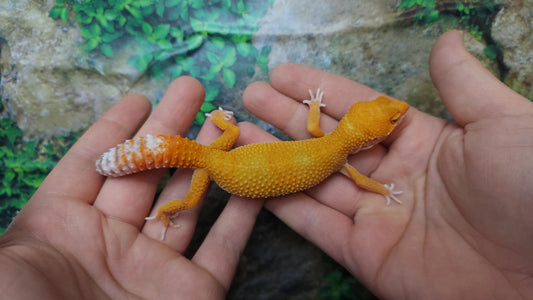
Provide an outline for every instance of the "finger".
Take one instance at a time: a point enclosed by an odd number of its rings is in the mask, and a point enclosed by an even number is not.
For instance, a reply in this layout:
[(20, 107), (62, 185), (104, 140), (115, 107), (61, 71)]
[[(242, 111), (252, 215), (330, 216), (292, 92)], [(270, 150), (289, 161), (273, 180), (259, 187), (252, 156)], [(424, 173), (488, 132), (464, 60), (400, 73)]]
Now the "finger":
[[(180, 253), (184, 253), (193, 235), (197, 222), (199, 213), (205, 200), (205, 194), (196, 206), (190, 209), (182, 211), (178, 216), (173, 219), (174, 224), (180, 226), (175, 230), (172, 228), (168, 230), (164, 241), (166, 244)], [(155, 215), (160, 206), (170, 201), (180, 199), (184, 199), (191, 186), (192, 169), (179, 169), (174, 174), (166, 185), (158, 198), (151, 214), (149, 215)], [(204, 145), (208, 145), (222, 134), (222, 131), (208, 118), (202, 127), (195, 141)], [(143, 228), (143, 232), (154, 239), (159, 239), (163, 228), (163, 223), (156, 221), (147, 221)], [(235, 123), (234, 118), (230, 122)]]
[(200, 247), (191, 260), (209, 271), (221, 284), (228, 291), (240, 257), (250, 236), (258, 214), (260, 211), (264, 202), (262, 199), (252, 199), (235, 196), (232, 196)]
[[(166, 170), (153, 170), (151, 171), (115, 178), (108, 178), (105, 183), (94, 205), (106, 215), (139, 227), (144, 223), (144, 219), (151, 208), (158, 182)], [(203, 86), (196, 80), (189, 77), (180, 77), (171, 84), (160, 102), (148, 119), (137, 133), (137, 137), (148, 134), (178, 134), (182, 135), (187, 131), (202, 103), (204, 94)], [(113, 141), (108, 147), (113, 147), (117, 141)]]
[(380, 93), (368, 87), (336, 74), (326, 72), (306, 66), (294, 64), (281, 64), (272, 70), (270, 78), (270, 83), (274, 89), (291, 98), (296, 99), (308, 99), (308, 88), (315, 92), (318, 87), (324, 92), (324, 97), (327, 99), (326, 106), (323, 111), (338, 120), (343, 116), (352, 104), (358, 101), (367, 101), (375, 99)]
[(273, 69), (270, 80), (272, 86), (261, 82), (250, 85), (243, 94), (243, 104), (251, 112), (267, 122), (280, 129), (295, 139), (305, 139), (311, 137), (306, 126), (309, 110), (308, 106), (300, 102), (310, 99), (309, 88), (314, 94), (319, 87), (324, 94), (323, 102), (326, 106), (321, 111), (320, 127), (326, 132), (330, 132), (336, 127), (337, 121), (342, 118), (351, 105), (358, 101), (368, 101), (376, 98), (380, 93), (370, 88), (340, 76), (304, 66), (292, 64), (283, 64)]
[(430, 73), (433, 81), (439, 92), (444, 103), (455, 120), (462, 126), (468, 123), (485, 118), (511, 114), (521, 113), (520, 108), (527, 109), (527, 100), (508, 88), (488, 71), (480, 62), (467, 52), (462, 43), (462, 34), (458, 31), (452, 30), (442, 35), (434, 45), (430, 58)]
[[(256, 82), (247, 87), (243, 94), (243, 104), (246, 109), (258, 117), (286, 133), (292, 138), (298, 140), (312, 138), (306, 127), (309, 110), (308, 105), (301, 103), (302, 100), (309, 99), (309, 95), (307, 92), (307, 97), (295, 99), (287, 96), (276, 90), (266, 83), (262, 82)], [(321, 128), (326, 132), (332, 131), (335, 127), (337, 123), (336, 119), (325, 114), (321, 114), (320, 123)]]
[(350, 230), (353, 225), (352, 219), (337, 210), (327, 206), (302, 193), (297, 193), (288, 196), (268, 199), (265, 203), (265, 207), (279, 218), (283, 222), (304, 238), (316, 245), (338, 262), (342, 263), (342, 251)]
[(93, 125), (87, 131), (66, 154), (43, 182), (36, 194), (51, 194), (60, 195), (65, 199), (69, 198), (79, 200), (91, 204), (93, 203), (105, 179), (95, 171), (94, 165), (97, 158), (109, 148), (109, 143), (117, 143), (134, 134), (148, 116), (152, 105), (144, 97), (136, 95), (129, 95), (114, 105)]

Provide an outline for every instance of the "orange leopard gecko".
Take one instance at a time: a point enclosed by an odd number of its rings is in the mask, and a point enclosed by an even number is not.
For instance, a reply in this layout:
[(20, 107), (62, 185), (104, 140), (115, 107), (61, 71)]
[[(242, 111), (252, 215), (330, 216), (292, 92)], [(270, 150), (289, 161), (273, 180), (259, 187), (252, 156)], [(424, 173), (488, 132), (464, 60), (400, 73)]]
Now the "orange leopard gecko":
[(280, 196), (308, 189), (320, 183), (334, 172), (339, 171), (354, 180), (357, 186), (386, 196), (387, 204), (392, 200), (401, 203), (395, 195), (402, 193), (394, 190), (394, 185), (384, 185), (361, 174), (347, 162), (347, 156), (371, 147), (386, 138), (399, 123), (409, 108), (407, 103), (380, 96), (374, 100), (365, 102), (358, 102), (353, 105), (331, 133), (326, 134), (319, 128), (320, 107), (325, 106), (322, 102), (323, 93), (318, 88), (316, 96), (310, 91), (311, 99), (303, 101), (310, 106), (307, 128), (315, 138), (305, 140), (250, 144), (230, 150), (240, 133), (238, 127), (229, 122), (233, 113), (221, 109), (207, 115), (223, 131), (222, 135), (209, 145), (205, 146), (183, 137), (177, 136), (149, 135), (128, 140), (104, 153), (96, 162), (96, 169), (100, 174), (108, 176), (121, 176), (155, 168), (163, 168), (174, 167), (195, 169), (192, 178), (191, 187), (184, 199), (170, 201), (159, 208), (156, 216), (147, 219), (159, 219), (163, 222), (164, 228), (161, 239), (164, 239), (165, 233), (169, 225), (173, 225), (172, 219), (181, 211), (195, 206), (208, 187), (209, 182), (213, 180), (221, 187), (230, 193), (246, 197), (261, 198)]

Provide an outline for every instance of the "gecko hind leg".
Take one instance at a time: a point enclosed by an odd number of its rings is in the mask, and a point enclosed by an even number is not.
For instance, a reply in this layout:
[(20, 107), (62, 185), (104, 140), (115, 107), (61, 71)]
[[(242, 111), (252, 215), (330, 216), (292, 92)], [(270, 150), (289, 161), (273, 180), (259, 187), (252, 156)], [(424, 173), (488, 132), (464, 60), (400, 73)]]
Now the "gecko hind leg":
[(191, 184), (191, 186), (184, 199), (174, 200), (166, 203), (159, 207), (156, 216), (147, 217), (145, 220), (151, 220), (160, 219), (163, 224), (163, 228), (161, 236), (161, 240), (164, 240), (167, 230), (169, 226), (176, 228), (181, 226), (173, 221), (181, 211), (194, 207), (198, 202), (208, 188), (210, 180), (208, 171), (204, 169), (196, 169), (193, 174)]

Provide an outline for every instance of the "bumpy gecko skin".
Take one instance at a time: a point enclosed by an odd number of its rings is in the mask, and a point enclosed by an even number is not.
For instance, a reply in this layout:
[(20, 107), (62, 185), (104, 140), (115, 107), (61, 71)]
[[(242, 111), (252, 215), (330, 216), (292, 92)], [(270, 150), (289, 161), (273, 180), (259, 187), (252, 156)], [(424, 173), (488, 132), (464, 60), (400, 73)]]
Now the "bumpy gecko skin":
[(211, 179), (228, 192), (245, 197), (260, 198), (280, 196), (308, 189), (318, 184), (335, 172), (339, 171), (354, 180), (359, 187), (384, 195), (388, 203), (392, 200), (401, 203), (395, 195), (402, 193), (393, 190), (393, 185), (384, 185), (361, 174), (346, 162), (348, 155), (370, 147), (378, 143), (388, 136), (399, 123), (409, 107), (405, 102), (393, 100), (383, 96), (371, 101), (355, 103), (341, 120), (335, 130), (326, 135), (319, 127), (320, 107), (325, 106), (322, 102), (323, 93), (318, 90), (315, 97), (310, 91), (311, 99), (303, 102), (311, 106), (307, 128), (316, 138), (306, 140), (253, 144), (239, 147), (229, 151), (239, 135), (239, 128), (229, 122), (231, 112), (219, 110), (207, 115), (214, 123), (224, 131), (220, 137), (208, 146), (201, 145), (192, 140), (178, 136), (152, 136), (138, 137), (112, 148), (101, 156), (96, 163), (97, 172), (107, 176), (121, 176), (155, 168), (165, 168), (174, 167), (195, 169), (189, 192), (184, 199), (172, 201), (160, 207), (156, 216), (147, 219), (161, 219), (164, 225), (163, 238), (167, 227), (172, 224), (171, 220), (179, 211), (194, 207), (205, 191)]

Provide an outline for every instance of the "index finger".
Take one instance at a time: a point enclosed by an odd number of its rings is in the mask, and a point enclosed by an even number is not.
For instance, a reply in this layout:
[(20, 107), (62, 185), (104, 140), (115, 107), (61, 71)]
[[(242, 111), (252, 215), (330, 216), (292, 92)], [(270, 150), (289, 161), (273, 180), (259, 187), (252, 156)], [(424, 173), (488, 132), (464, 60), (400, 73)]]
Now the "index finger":
[[(330, 100), (322, 111), (337, 119), (341, 119), (352, 104), (359, 101), (366, 101), (374, 99), (382, 94), (364, 85), (351, 80), (339, 75), (323, 71), (310, 67), (302, 65), (288, 63), (279, 65), (273, 69), (270, 78), (270, 83), (273, 88), (285, 95), (295, 99), (306, 99), (309, 97), (308, 92), (309, 88), (314, 92), (319, 87)], [(328, 103), (334, 103), (334, 105), (328, 105)]]

